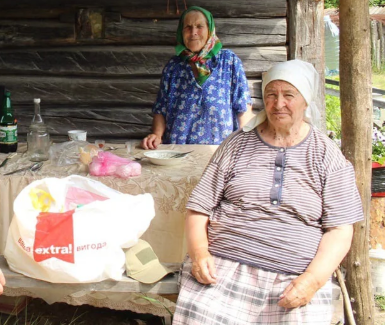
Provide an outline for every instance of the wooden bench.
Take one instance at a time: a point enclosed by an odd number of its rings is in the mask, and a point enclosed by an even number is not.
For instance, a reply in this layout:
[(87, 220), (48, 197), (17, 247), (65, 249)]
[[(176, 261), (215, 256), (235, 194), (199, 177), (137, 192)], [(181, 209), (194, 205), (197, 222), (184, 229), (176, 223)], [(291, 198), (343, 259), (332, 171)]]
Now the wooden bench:
[[(176, 302), (178, 291), (177, 281), (180, 264), (164, 264), (169, 268), (175, 272), (153, 284), (144, 284), (128, 277), (124, 274), (120, 281), (109, 280), (93, 283), (78, 283), (74, 284), (52, 283), (28, 277), (10, 270), (4, 256), (0, 255), (0, 267), (6, 279), (6, 285), (4, 289), (4, 295), (9, 296), (27, 296), (35, 298), (41, 298), (47, 301), (45, 293), (50, 292), (56, 293), (61, 296), (53, 302), (64, 302), (73, 305), (80, 305), (79, 300), (72, 299), (71, 296), (80, 292), (87, 293), (99, 293), (107, 296), (110, 294), (119, 294), (126, 295), (136, 293), (153, 296), (152, 294), (165, 298), (173, 302)], [(84, 303), (97, 307), (103, 307), (115, 309), (124, 309), (125, 306), (111, 307), (106, 299), (89, 299)], [(159, 300), (158, 310), (162, 310), (164, 315), (158, 314), (154, 308), (153, 314), (163, 317), (166, 317), (168, 313)], [(129, 309), (135, 312), (141, 311)], [(173, 312), (173, 307), (169, 309)]]

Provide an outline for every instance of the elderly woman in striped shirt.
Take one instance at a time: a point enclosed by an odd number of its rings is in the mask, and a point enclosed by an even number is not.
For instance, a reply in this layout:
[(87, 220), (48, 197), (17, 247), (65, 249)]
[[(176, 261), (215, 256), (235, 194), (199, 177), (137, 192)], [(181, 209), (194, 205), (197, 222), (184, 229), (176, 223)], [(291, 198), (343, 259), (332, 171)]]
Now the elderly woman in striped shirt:
[[(315, 127), (318, 111), (314, 101), (318, 89), (319, 76), (311, 64), (297, 59), (275, 65), (263, 77), (262, 89), (265, 108), (242, 129), (235, 132), (218, 148), (188, 202), (186, 226), (188, 253), (181, 272), (181, 287), (173, 324), (233, 324), (331, 324), (331, 275), (349, 250), (353, 233), (353, 223), (363, 220), (362, 206), (355, 182), (355, 175), (351, 163), (345, 159), (338, 147), (324, 134)], [(340, 199), (340, 193), (344, 193), (344, 200)]]

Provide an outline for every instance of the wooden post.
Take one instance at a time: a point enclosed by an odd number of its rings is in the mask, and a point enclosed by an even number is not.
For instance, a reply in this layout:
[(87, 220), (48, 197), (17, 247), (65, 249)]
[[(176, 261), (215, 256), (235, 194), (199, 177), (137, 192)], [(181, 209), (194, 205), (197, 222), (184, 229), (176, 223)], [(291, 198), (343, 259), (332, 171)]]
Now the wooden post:
[(316, 0), (288, 0), (288, 17), (289, 59), (300, 59), (312, 63), (319, 74), (320, 78), (320, 86), (318, 90), (317, 103), (321, 116), (321, 128), (326, 131), (325, 92), (325, 77), (324, 32), (324, 22), (323, 18), (324, 10), (324, 1)]
[[(351, 249), (345, 260), (347, 269), (346, 282), (353, 310), (357, 324), (363, 324), (367, 325), (374, 324), (374, 305), (369, 258), (369, 235), (371, 188), (371, 149), (372, 117), (371, 86), (370, 26), (369, 15), (369, 0), (340, 0), (340, 82), (342, 125), (342, 150), (346, 158), (353, 163), (355, 169), (357, 185), (361, 196), (365, 218), (364, 222), (354, 224), (354, 236)], [(341, 200), (345, 199), (342, 192)]]

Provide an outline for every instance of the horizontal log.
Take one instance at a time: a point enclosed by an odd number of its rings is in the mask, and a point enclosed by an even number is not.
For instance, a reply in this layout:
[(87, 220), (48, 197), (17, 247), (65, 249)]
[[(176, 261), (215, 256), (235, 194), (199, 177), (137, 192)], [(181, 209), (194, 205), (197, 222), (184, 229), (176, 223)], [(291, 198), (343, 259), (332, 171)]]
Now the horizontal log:
[[(41, 98), (42, 102), (49, 106), (65, 105), (70, 106), (78, 105), (87, 108), (95, 106), (100, 107), (126, 106), (129, 107), (150, 107), (154, 103), (159, 87), (159, 79), (99, 79), (81, 78), (35, 77), (3, 76), (1, 81), (11, 93), (12, 102), (14, 106), (28, 104), (32, 103), (32, 98)], [(249, 86), (251, 97), (256, 98), (261, 98), (261, 80), (250, 79)]]
[(53, 20), (44, 21), (46, 20), (0, 20), (0, 47), (29, 46), (37, 46), (49, 43), (52, 45), (59, 45), (71, 43), (75, 43), (75, 32), (73, 24), (64, 23)]
[[(60, 141), (68, 140), (67, 134), (68, 130), (77, 129), (87, 130), (87, 139), (93, 139), (102, 138), (106, 140), (129, 139), (141, 139), (151, 132), (151, 124), (144, 125), (136, 125), (120, 122), (113, 122), (98, 120), (92, 120), (69, 118), (45, 118), (44, 121), (48, 126), (50, 135), (53, 140)], [(30, 120), (26, 120), (25, 123), (20, 122), (18, 126), (18, 131), (19, 141), (25, 141), (29, 126)]]
[[(143, 20), (123, 19), (117, 22), (106, 19), (103, 38), (100, 34), (89, 39), (78, 31), (76, 40), (75, 31), (75, 13), (60, 14), (59, 20), (0, 20), (0, 47), (46, 46), (84, 44), (109, 44), (132, 45), (174, 45), (176, 41), (177, 20), (155, 20), (147, 19)], [(286, 22), (285, 18), (253, 19), (245, 18), (241, 19), (216, 19), (216, 28), (218, 36), (225, 47), (240, 46), (256, 46), (267, 45), (271, 46), (284, 45), (286, 41)], [(82, 10), (78, 12), (94, 12)], [(113, 13), (109, 13), (108, 17), (112, 17)], [(88, 24), (84, 26), (91, 28)], [(118, 16), (113, 19), (118, 20)]]
[(56, 77), (49, 78), (43, 77), (30, 77), (17, 76), (13, 77), (2, 77), (1, 82), (11, 91), (12, 97), (12, 102), (15, 104), (29, 103), (34, 98), (39, 97), (44, 102), (48, 104), (63, 104), (92, 103), (98, 105), (104, 104), (108, 106), (115, 105), (134, 105), (139, 106), (152, 105), (156, 97), (159, 85), (159, 80), (155, 79), (148, 80), (144, 79), (100, 79)]
[[(92, 47), (82, 47), (39, 49), (7, 49), (1, 51), (0, 70), (1, 75), (14, 74), (45, 75), (56, 75), (116, 77), (127, 77), (141, 75), (151, 75), (160, 77), (163, 67), (174, 54), (174, 48), (170, 46), (157, 47), (143, 46), (129, 47), (96, 46)], [(285, 61), (287, 57), (287, 47), (248, 47), (246, 48), (233, 48), (234, 52), (241, 58), (247, 77), (258, 77), (275, 63)]]
[[(284, 45), (286, 42), (286, 20), (283, 18), (259, 19), (252, 19), (244, 18), (242, 19), (216, 19), (216, 32), (222, 43), (225, 47), (238, 46), (248, 46), (267, 45), (271, 46)], [(142, 20), (122, 19), (122, 22), (111, 22), (106, 24), (105, 29), (105, 38), (114, 43), (132, 45), (130, 44), (147, 45), (174, 45), (176, 42), (176, 31), (178, 20)]]
[[(286, 16), (286, 1), (281, 0), (263, 1), (253, 1), (252, 3), (248, 0), (231, 1), (227, 0), (213, 0), (207, 1), (199, 0), (195, 0), (194, 5), (203, 7), (211, 12), (215, 18), (224, 17), (282, 17)], [(151, 1), (151, 5), (147, 8), (144, 8), (140, 0), (133, 0), (128, 3), (122, 3), (120, 7), (113, 7), (113, 10), (120, 11), (123, 16), (130, 18), (163, 18), (178, 17), (183, 11), (185, 9), (184, 2), (179, 0), (169, 2), (169, 8), (164, 0)]]
[[(1, 0), (1, 7), (4, 9), (19, 9), (40, 8), (44, 9), (55, 8), (76, 8), (99, 7), (112, 7), (115, 11), (119, 11), (123, 14), (130, 18), (161, 18), (178, 17), (185, 8), (184, 1), (180, 0), (173, 1), (169, 1), (169, 7), (167, 7), (167, 1), (163, 0), (89, 0), (57, 0), (52, 3), (52, 0), (36, 0), (32, 1), (28, 0)], [(195, 0), (193, 5), (201, 6), (212, 12), (214, 17), (282, 17), (286, 16), (287, 6), (286, 0), (253, 1), (247, 0), (240, 0), (236, 1), (228, 0), (213, 0), (207, 1), (199, 0)], [(191, 5), (191, 3), (186, 4)]]
[(68, 8), (40, 8), (36, 6), (28, 9), (29, 10), (16, 9), (0, 10), (0, 19), (55, 19), (60, 17), (61, 15), (70, 13), (72, 9)]

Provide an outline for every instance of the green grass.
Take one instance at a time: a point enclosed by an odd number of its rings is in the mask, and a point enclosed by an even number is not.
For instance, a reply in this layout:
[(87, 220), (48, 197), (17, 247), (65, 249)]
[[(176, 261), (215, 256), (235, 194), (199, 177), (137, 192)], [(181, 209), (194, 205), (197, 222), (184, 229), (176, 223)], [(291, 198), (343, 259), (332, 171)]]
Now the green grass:
[(383, 89), (381, 90), (385, 90), (385, 72), (381, 73), (373, 73), (372, 76), (372, 83), (373, 87)]
[(385, 311), (385, 296), (377, 295), (375, 295), (375, 302), (376, 306), (378, 306), (379, 307), (381, 311)]

